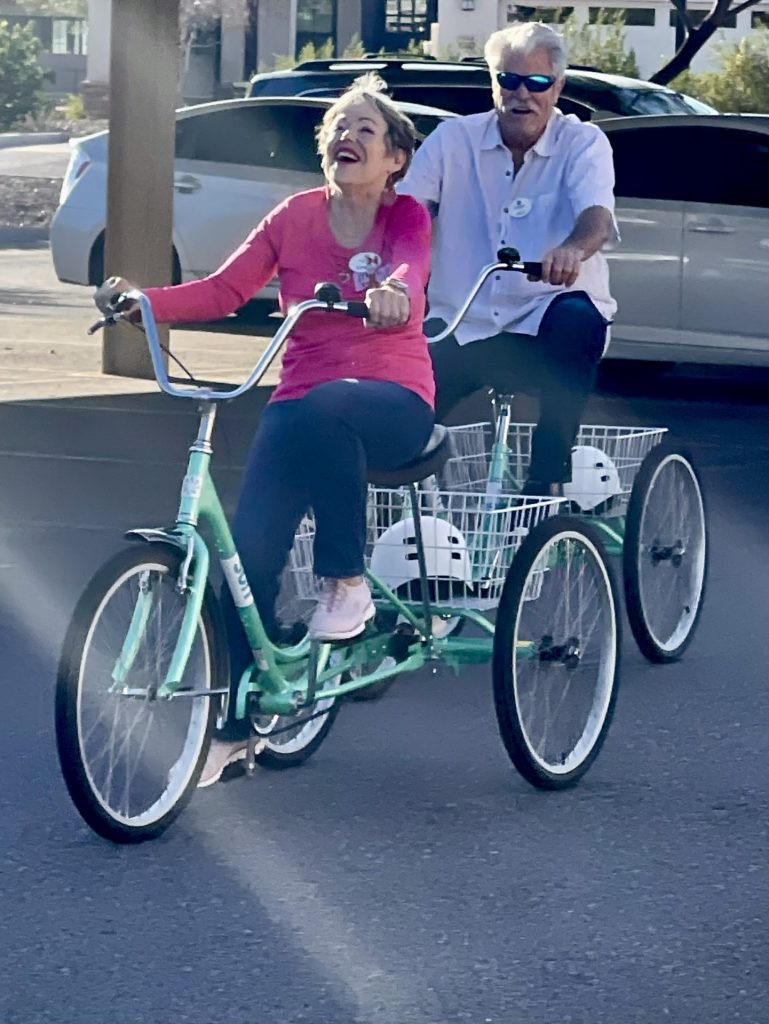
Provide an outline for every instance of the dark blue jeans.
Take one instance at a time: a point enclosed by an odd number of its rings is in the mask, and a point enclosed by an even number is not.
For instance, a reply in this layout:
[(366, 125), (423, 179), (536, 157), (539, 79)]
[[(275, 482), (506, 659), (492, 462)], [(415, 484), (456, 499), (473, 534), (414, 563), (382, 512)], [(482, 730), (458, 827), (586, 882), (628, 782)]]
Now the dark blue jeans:
[[(536, 336), (504, 333), (459, 346), (453, 335), (430, 347), (436, 384), (436, 417), (439, 422), (463, 399), (483, 387), (494, 387), (499, 393), (534, 392), (539, 394), (540, 416), (533, 436), (529, 480), (548, 483), (569, 481), (571, 477), (571, 452), (585, 404), (594, 386), (596, 370), (604, 348), (607, 324), (586, 293), (561, 293), (548, 307)], [(424, 326), (428, 338), (446, 327), (442, 321), (432, 319)]]
[[(415, 393), (395, 383), (363, 380), (340, 380), (319, 385), (301, 399), (276, 402), (266, 407), (250, 451), (233, 526), (235, 543), (268, 635), (275, 637), (279, 629), (274, 610), (281, 576), (301, 517), (312, 507), (316, 526), (314, 565), (316, 575), (334, 578), (352, 577), (363, 573), (366, 530), (367, 471), (393, 470), (415, 458), (428, 442), (434, 422), (433, 410)], [(253, 658), (227, 586), (222, 588), (222, 605), (229, 642), (233, 686)], [(249, 725), (231, 720), (219, 738), (237, 739), (247, 734)]]

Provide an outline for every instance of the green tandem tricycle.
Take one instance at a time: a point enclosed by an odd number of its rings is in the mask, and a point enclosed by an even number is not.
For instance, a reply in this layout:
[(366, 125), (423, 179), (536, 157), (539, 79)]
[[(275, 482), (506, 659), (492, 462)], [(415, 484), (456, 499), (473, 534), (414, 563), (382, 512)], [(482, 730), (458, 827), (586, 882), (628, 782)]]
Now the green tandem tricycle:
[[(497, 398), (495, 423), (436, 428), (425, 450), (409, 465), (369, 481), (367, 575), (378, 613), (362, 636), (338, 645), (303, 639), (290, 646), (274, 645), (264, 631), (210, 472), (217, 403), (237, 398), (259, 382), (300, 318), (313, 309), (365, 317), (365, 304), (341, 302), (334, 286), (320, 285), (314, 298), (292, 308), (244, 384), (229, 391), (170, 382), (149, 302), (141, 292), (128, 293), (138, 300), (159, 387), (169, 395), (198, 402), (200, 417), (173, 526), (129, 530), (130, 545), (97, 571), (78, 602), (64, 642), (57, 680), (55, 723), (60, 764), (70, 795), (83, 818), (99, 834), (118, 843), (156, 838), (176, 818), (195, 792), (215, 725), (231, 713), (227, 641), (210, 575), (212, 557), (218, 559), (254, 656), (234, 691), (234, 715), (252, 722), (245, 769), (290, 767), (306, 760), (323, 742), (346, 697), (380, 694), (396, 677), (442, 661), (453, 668), (491, 662), (495, 710), (503, 743), (516, 768), (536, 787), (556, 790), (576, 783), (594, 761), (607, 734), (616, 700), (620, 657), (620, 600), (609, 555), (622, 555), (625, 603), (640, 649), (654, 661), (674, 660), (690, 641), (701, 609), (706, 575), (706, 530), (701, 489), (690, 458), (662, 444), (663, 428), (583, 427), (573, 456), (574, 478), (564, 497), (522, 497), (533, 425), (511, 422), (510, 400)], [(310, 511), (300, 525), (286, 575), (300, 600), (314, 596)], [(454, 330), (488, 275), (500, 271), (532, 273), (537, 265), (520, 262), (515, 250), (506, 250), (483, 271), (447, 333)], [(117, 311), (92, 327), (93, 331), (122, 318)]]

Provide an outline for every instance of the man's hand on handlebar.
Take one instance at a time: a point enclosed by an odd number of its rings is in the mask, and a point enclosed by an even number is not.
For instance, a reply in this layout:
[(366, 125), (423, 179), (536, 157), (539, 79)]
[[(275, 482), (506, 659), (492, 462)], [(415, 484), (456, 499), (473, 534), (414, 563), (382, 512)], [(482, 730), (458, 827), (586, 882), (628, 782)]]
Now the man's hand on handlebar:
[(94, 295), (94, 301), (99, 310), (107, 316), (118, 311), (123, 314), (123, 318), (135, 323), (141, 320), (140, 308), (137, 300), (125, 298), (123, 294), (134, 288), (132, 284), (123, 278), (113, 276), (104, 281), (97, 289)]
[(410, 300), (407, 287), (398, 283), (390, 282), (385, 282), (378, 287), (367, 290), (366, 295), (366, 303), (369, 309), (367, 322), (370, 326), (379, 327), (395, 327), (406, 323), (410, 315)]
[(572, 287), (575, 283), (578, 276), (581, 262), (586, 258), (583, 250), (575, 246), (569, 245), (562, 245), (555, 248), (545, 255), (542, 261), (542, 281), (551, 285)]

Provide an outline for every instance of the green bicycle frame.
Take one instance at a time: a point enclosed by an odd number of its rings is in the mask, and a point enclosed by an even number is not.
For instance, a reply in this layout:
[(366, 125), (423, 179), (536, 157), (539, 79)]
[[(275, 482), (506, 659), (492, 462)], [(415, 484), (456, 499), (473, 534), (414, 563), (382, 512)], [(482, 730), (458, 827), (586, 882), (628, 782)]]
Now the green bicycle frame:
[[(185, 552), (178, 584), (186, 595), (185, 610), (168, 671), (155, 696), (169, 699), (182, 685), (186, 667), (196, 636), (210, 568), (210, 552), (197, 527), (204, 524), (210, 533), (254, 660), (242, 677), (237, 692), (235, 718), (242, 719), (249, 713), (248, 698), (250, 693), (259, 693), (259, 711), (267, 715), (290, 715), (306, 704), (340, 696), (395, 675), (420, 668), (430, 660), (442, 660), (456, 669), (463, 664), (489, 661), (492, 650), (493, 625), (480, 613), (469, 609), (427, 608), (444, 617), (462, 616), (480, 625), (486, 635), (479, 638), (433, 638), (424, 620), (425, 608), (420, 602), (404, 601), (370, 571), (366, 572), (378, 605), (393, 609), (412, 627), (413, 635), (402, 659), (337, 685), (329, 684), (353, 670), (382, 661), (390, 652), (391, 633), (367, 632), (360, 640), (334, 649), (328, 644), (313, 644), (307, 637), (294, 647), (277, 647), (268, 637), (257, 609), (210, 472), (211, 438), (216, 412), (216, 404), (208, 402), (201, 406), (201, 421), (197, 439), (191, 448), (175, 524), (172, 529), (134, 530), (128, 535), (166, 544)], [(113, 671), (114, 689), (120, 692), (138, 651), (152, 610), (153, 595), (150, 583), (141, 587), (122, 649)], [(309, 663), (314, 659), (312, 678)]]

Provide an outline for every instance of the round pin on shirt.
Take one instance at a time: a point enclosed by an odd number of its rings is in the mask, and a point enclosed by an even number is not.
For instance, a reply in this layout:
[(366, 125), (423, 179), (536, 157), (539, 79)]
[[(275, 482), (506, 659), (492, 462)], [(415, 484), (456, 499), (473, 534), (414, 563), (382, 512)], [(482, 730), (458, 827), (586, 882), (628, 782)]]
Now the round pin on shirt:
[(522, 218), (530, 213), (532, 206), (531, 200), (521, 197), (513, 200), (508, 204), (508, 211), (510, 216), (514, 218)]
[(359, 252), (352, 256), (348, 263), (349, 269), (355, 274), (364, 274), (373, 275), (380, 266), (382, 261), (378, 253), (371, 252)]

